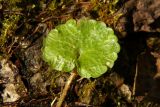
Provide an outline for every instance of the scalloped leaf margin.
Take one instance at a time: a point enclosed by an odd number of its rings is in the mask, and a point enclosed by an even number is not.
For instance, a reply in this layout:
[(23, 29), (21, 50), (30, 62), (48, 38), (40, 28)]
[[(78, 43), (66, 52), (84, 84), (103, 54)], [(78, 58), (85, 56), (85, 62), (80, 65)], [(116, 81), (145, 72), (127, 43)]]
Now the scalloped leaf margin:
[(70, 72), (74, 69), (76, 69), (78, 73), (81, 77), (88, 78), (93, 77), (91, 78), (96, 78), (100, 76), (105, 73), (108, 69), (113, 67), (114, 63), (117, 58), (117, 54), (120, 50), (120, 45), (118, 44), (118, 40), (114, 33), (114, 32), (111, 28), (107, 27), (106, 26), (103, 22), (90, 19), (81, 19), (77, 21), (73, 19), (69, 19), (65, 24), (58, 25), (55, 29), (51, 30), (43, 42), (43, 49), (42, 47), (43, 58), (52, 68), (59, 71)]

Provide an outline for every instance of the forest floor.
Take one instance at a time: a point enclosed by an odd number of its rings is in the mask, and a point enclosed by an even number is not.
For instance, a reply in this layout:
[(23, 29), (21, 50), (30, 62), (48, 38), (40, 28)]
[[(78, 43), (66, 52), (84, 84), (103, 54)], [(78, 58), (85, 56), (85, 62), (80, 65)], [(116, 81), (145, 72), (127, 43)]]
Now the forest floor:
[(0, 0), (0, 106), (5, 107), (50, 107), (55, 105), (69, 76), (69, 73), (63, 73), (52, 70), (50, 68), (43, 60), (41, 51), (43, 40), (50, 30), (56, 26), (63, 23), (72, 18), (77, 20), (85, 17), (101, 21), (114, 30), (118, 38), (121, 48), (114, 66), (111, 70), (100, 77), (95, 79), (85, 79), (78, 77), (72, 83), (66, 98), (63, 104), (64, 107), (160, 107), (160, 39), (160, 0)]

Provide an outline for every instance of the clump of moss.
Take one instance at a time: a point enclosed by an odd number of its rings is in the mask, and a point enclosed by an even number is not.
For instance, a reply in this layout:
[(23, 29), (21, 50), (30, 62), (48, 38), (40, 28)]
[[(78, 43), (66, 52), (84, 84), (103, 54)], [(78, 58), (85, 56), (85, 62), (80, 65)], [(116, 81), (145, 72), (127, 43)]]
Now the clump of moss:
[(16, 23), (18, 22), (19, 18), (20, 17), (16, 15), (12, 15), (8, 18), (5, 18), (2, 23), (2, 27), (3, 26), (1, 31), (0, 42), (0, 47), (3, 47), (7, 40), (7, 38), (11, 37), (13, 33), (13, 30), (14, 32), (17, 27)]
[[(5, 1), (1, 0), (0, 2), (2, 2), (3, 13), (3, 17), (1, 18), (1, 22), (0, 22), (2, 26), (1, 30), (0, 31), (0, 49), (2, 53), (6, 53), (10, 46), (10, 43), (11, 45), (14, 39), (15, 41), (15, 37), (14, 34), (18, 26), (17, 25), (18, 22), (20, 18), (20, 15), (15, 13), (21, 10), (18, 6), (17, 8), (17, 3), (21, 2), (21, 0), (17, 0), (13, 1), (14, 0)], [(8, 45), (7, 43), (8, 41)]]
[(111, 26), (114, 25), (122, 14), (116, 14), (115, 16), (115, 14), (119, 8), (118, 5), (118, 3), (121, 1), (117, 0), (104, 0), (100, 2), (98, 1), (100, 0), (91, 0), (91, 2), (93, 5), (93, 11), (97, 12), (98, 16), (99, 16), (98, 19), (99, 20), (100, 20)]

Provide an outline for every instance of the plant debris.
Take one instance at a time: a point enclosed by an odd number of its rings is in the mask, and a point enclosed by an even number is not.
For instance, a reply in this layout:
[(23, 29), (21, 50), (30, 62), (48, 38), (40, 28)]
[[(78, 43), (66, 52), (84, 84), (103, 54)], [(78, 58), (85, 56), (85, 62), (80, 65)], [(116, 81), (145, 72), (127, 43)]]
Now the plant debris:
[(71, 87), (63, 104), (67, 107), (81, 106), (102, 107), (133, 107), (137, 106), (146, 107), (148, 106), (153, 107), (160, 107), (159, 88), (159, 70), (160, 66), (159, 62), (160, 56), (160, 25), (160, 1), (158, 0), (39, 0), (41, 1), (35, 0), (0, 0), (0, 106), (14, 106), (19, 107), (23, 106), (30, 107), (41, 106), (50, 107), (51, 104), (55, 105), (63, 87), (69, 76), (69, 73), (60, 74), (62, 73), (50, 69), (48, 65), (42, 60), (41, 51), (43, 38), (47, 35), (49, 31), (59, 24), (65, 23), (68, 19), (73, 19), (77, 20), (85, 17), (105, 22), (106, 26), (113, 28), (119, 40), (121, 46), (121, 50), (113, 68), (102, 76), (96, 79), (86, 79), (77, 77), (77, 81), (72, 82)]

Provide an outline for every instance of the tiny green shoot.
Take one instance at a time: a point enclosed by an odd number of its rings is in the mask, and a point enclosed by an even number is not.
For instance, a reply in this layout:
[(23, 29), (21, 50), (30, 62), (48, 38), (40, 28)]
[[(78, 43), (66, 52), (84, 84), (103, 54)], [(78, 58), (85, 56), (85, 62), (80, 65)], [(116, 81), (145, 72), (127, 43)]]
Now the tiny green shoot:
[(43, 53), (43, 57), (44, 61), (48, 63), (51, 67), (52, 68), (58, 71), (65, 72), (71, 72), (71, 75), (67, 82), (68, 86), (65, 86), (65, 87), (59, 100), (56, 107), (61, 107), (61, 106), (69, 88), (72, 81), (76, 76), (77, 74), (84, 78), (95, 78), (99, 77), (103, 74), (109, 69), (113, 67), (114, 63), (117, 58), (117, 54), (120, 50), (120, 45), (118, 44), (118, 40), (112, 29), (108, 27), (106, 27), (106, 24), (100, 21), (98, 21), (90, 19), (81, 19), (77, 21), (73, 19), (69, 19), (65, 24), (58, 25), (55, 29), (51, 30), (45, 39), (44, 39), (42, 51)]

